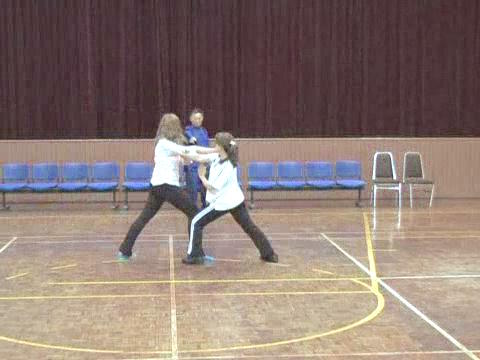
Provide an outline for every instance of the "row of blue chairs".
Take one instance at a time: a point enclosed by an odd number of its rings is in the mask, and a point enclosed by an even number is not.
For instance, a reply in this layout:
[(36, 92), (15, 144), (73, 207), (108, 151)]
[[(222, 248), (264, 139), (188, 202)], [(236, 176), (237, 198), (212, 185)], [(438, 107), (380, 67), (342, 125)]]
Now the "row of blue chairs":
[(93, 164), (69, 162), (60, 165), (46, 162), (30, 165), (26, 163), (16, 163), (4, 164), (2, 167), (2, 180), (0, 184), (0, 191), (2, 194), (2, 203), (3, 209), (7, 209), (6, 202), (6, 193), (32, 192), (42, 193), (53, 192), (112, 192), (113, 196), (113, 206), (117, 208), (116, 199), (116, 195), (119, 185), (120, 165), (115, 162), (97, 162)]
[[(93, 164), (70, 162), (59, 165), (55, 163), (39, 163), (31, 165), (24, 163), (14, 163), (2, 165), (3, 174), (0, 184), (0, 191), (2, 195), (2, 203), (3, 209), (8, 209), (6, 202), (6, 194), (10, 193), (31, 192), (43, 193), (50, 192), (113, 192), (113, 207), (117, 209), (116, 193), (120, 187), (120, 165), (115, 162), (97, 162)], [(125, 166), (124, 179), (121, 188), (125, 194), (124, 201), (124, 208), (128, 210), (128, 193), (148, 191), (151, 187), (150, 182), (153, 170), (153, 163), (147, 162), (127, 162)], [(239, 166), (239, 179), (241, 179), (241, 170)]]
[(254, 191), (269, 191), (326, 190), (354, 190), (358, 191), (358, 199), (355, 205), (359, 206), (361, 198), (361, 191), (365, 188), (366, 182), (362, 177), (362, 172), (361, 163), (357, 161), (342, 160), (335, 163), (320, 161), (303, 162), (291, 161), (284, 161), (277, 164), (270, 162), (253, 162), (248, 165), (248, 185), (247, 189), (250, 193), (250, 206), (254, 206)]
[[(67, 162), (59, 166), (57, 163), (39, 163), (31, 165), (23, 163), (4, 164), (2, 181), (0, 183), (0, 191), (2, 195), (2, 205), (6, 210), (6, 193), (31, 192), (113, 192), (113, 207), (117, 208), (116, 195), (120, 185), (120, 165), (115, 162), (97, 162), (92, 164), (84, 163)], [(248, 167), (248, 184), (247, 189), (250, 193), (250, 206), (254, 204), (254, 191), (288, 190), (330, 190), (334, 189), (353, 190), (358, 190), (358, 203), (361, 197), (361, 192), (366, 184), (362, 177), (361, 164), (357, 161), (339, 161), (334, 165), (329, 162), (299, 162), (288, 161), (275, 164), (271, 162), (251, 162)], [(124, 180), (121, 187), (125, 194), (124, 208), (128, 209), (128, 192), (148, 191), (151, 187), (150, 181), (153, 170), (153, 164), (149, 162), (128, 162), (125, 167)], [(240, 185), (242, 186), (242, 179), (241, 166), (237, 167)]]

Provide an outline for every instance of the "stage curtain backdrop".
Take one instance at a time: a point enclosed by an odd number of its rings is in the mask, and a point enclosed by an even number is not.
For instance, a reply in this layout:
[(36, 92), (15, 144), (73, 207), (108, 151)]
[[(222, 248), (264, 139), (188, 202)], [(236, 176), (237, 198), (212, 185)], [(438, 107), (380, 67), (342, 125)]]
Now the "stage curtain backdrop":
[(176, 112), (186, 121), (189, 110), (197, 105), (206, 111), (205, 125), (210, 131), (227, 130), (239, 137), (442, 136), (480, 136), (480, 1), (474, 0), (137, 0), (2, 0), (0, 6), (0, 139), (119, 138), (153, 137), (161, 113)]

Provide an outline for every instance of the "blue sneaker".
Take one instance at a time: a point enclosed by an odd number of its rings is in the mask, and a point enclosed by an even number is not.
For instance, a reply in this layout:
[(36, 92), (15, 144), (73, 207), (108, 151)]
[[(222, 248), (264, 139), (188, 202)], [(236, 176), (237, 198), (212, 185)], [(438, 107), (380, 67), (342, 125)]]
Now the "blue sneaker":
[(119, 251), (116, 256), (116, 260), (119, 262), (128, 262), (132, 257), (133, 259), (134, 255), (130, 256), (125, 255), (121, 252)]
[(206, 255), (205, 254), (204, 259), (205, 263), (211, 263), (215, 262), (215, 257)]

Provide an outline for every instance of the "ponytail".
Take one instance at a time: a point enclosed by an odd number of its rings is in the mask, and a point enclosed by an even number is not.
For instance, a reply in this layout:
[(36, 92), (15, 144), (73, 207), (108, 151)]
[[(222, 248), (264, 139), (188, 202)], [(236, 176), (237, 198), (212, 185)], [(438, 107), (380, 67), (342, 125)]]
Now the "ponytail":
[(238, 163), (238, 156), (239, 152), (237, 143), (234, 140), (233, 135), (227, 132), (221, 132), (216, 134), (215, 138), (215, 142), (223, 148), (227, 154), (228, 159), (235, 168)]

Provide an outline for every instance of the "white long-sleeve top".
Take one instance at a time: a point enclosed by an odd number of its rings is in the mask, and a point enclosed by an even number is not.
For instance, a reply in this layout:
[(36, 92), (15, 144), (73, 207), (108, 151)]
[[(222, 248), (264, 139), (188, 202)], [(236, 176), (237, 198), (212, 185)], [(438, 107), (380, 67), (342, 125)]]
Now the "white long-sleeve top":
[(245, 200), (244, 195), (238, 183), (237, 174), (237, 170), (228, 159), (224, 160), (221, 160), (218, 154), (211, 154), (207, 155), (203, 155), (200, 157), (210, 163), (210, 169), (208, 183), (216, 190), (212, 191), (207, 189), (206, 198), (207, 202), (214, 206), (214, 209), (220, 211), (224, 211), (232, 209), (241, 204)]
[(175, 186), (180, 186), (179, 181), (180, 167), (184, 164), (181, 155), (190, 154), (191, 152), (195, 152), (195, 147), (189, 146), (182, 146), (166, 139), (161, 139), (156, 143), (154, 159), (155, 164), (151, 179), (151, 184), (154, 186), (165, 184), (169, 184)]

